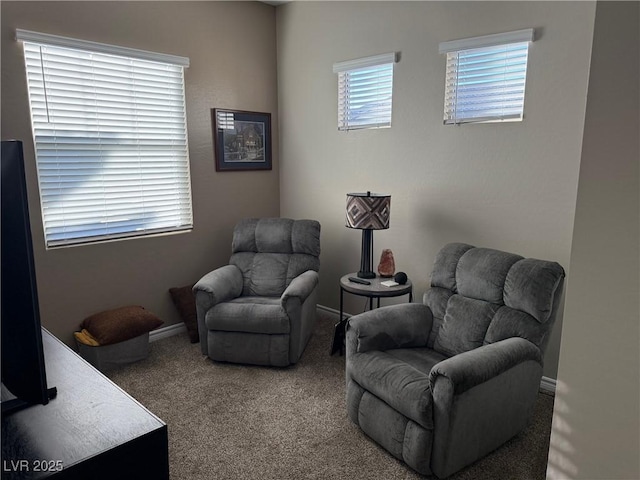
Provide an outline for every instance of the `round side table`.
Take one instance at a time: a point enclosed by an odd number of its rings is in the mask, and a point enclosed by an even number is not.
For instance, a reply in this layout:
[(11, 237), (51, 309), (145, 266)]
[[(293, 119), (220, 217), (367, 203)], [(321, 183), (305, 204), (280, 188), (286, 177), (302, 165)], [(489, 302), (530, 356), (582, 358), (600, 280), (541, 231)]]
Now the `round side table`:
[(392, 280), (392, 278), (383, 278), (378, 276), (372, 279), (365, 279), (371, 283), (369, 285), (355, 282), (349, 280), (350, 277), (357, 277), (357, 273), (349, 273), (340, 278), (340, 314), (339, 321), (335, 326), (334, 337), (331, 349), (331, 355), (337, 351), (344, 354), (344, 342), (347, 319), (343, 318), (344, 294), (345, 291), (351, 294), (369, 298), (369, 309), (373, 310), (374, 300), (377, 299), (376, 306), (380, 308), (380, 299), (385, 297), (389, 298), (409, 294), (409, 304), (413, 299), (413, 286), (409, 279), (405, 284), (388, 287), (381, 282)]

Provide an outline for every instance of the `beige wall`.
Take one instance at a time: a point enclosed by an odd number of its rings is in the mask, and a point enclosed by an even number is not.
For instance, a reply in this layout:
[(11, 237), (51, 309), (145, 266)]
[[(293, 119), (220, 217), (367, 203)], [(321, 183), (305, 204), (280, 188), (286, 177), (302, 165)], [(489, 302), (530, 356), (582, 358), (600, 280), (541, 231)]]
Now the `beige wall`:
[[(338, 278), (359, 267), (360, 231), (344, 228), (345, 193), (368, 190), (391, 194), (391, 229), (374, 233), (374, 260), (377, 265), (382, 248), (392, 248), (398, 270), (406, 271), (414, 283), (417, 300), (428, 287), (428, 277), (435, 253), (447, 242), (458, 241), (506, 250), (527, 256), (559, 261), (568, 271), (569, 264), (595, 6), (587, 2), (296, 2), (277, 7), (281, 182), (281, 213), (287, 216), (316, 218), (323, 224), (320, 303), (338, 309)], [(438, 44), (442, 41), (521, 29), (535, 27), (537, 40), (530, 47), (524, 122), (519, 123), (452, 126), (442, 125), (445, 56), (438, 54)], [(394, 73), (393, 124), (390, 129), (337, 132), (337, 78), (332, 72), (332, 63), (392, 51), (402, 52)], [(556, 378), (561, 322), (555, 329), (548, 348), (544, 375)], [(348, 298), (347, 312), (361, 312), (364, 300)]]
[(638, 2), (598, 2), (596, 17), (571, 258), (571, 275), (568, 284), (547, 478), (562, 480), (586, 479), (591, 480), (640, 479), (640, 294), (639, 273), (640, 239), (639, 235), (640, 147), (639, 143), (640, 121), (639, 74), (640, 44), (639, 28), (640, 10)]
[[(247, 216), (277, 216), (279, 212), (279, 183), (275, 13), (275, 7), (253, 2), (3, 2), (1, 6), (2, 38), (2, 118), (1, 139), (15, 138), (24, 140), (31, 216), (42, 321), (45, 326), (66, 342), (71, 342), (72, 332), (87, 315), (106, 309), (131, 304), (141, 305), (159, 315), (166, 325), (180, 321), (168, 293), (168, 288), (193, 283), (206, 272), (225, 263), (229, 258), (232, 227), (238, 219)], [(43, 237), (21, 43), (14, 41), (16, 27), (29, 30), (189, 57), (191, 65), (185, 72), (187, 112), (195, 229), (189, 233), (51, 250), (45, 251)], [(272, 171), (215, 173), (210, 110), (213, 106), (272, 113), (274, 166)]]

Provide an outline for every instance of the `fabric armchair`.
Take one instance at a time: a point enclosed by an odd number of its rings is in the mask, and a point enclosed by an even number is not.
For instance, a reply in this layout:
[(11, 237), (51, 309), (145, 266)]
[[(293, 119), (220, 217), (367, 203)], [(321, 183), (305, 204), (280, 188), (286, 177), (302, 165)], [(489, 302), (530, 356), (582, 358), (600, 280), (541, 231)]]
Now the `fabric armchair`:
[(234, 229), (230, 263), (207, 274), (194, 286), (200, 340), (202, 353), (217, 361), (263, 365), (285, 366), (298, 362), (311, 335), (315, 321), (320, 247), (320, 224), (313, 220), (296, 220), (281, 218), (246, 219), (239, 222)]
[(437, 255), (431, 277), (431, 289), (424, 295), (423, 304), (408, 304), (389, 306), (351, 317), (346, 330), (346, 374), (348, 415), (365, 433), (396, 457), (420, 473), (444, 478), (488, 454), (525, 428), (532, 414), (542, 375), (543, 354), (556, 314), (564, 276), (563, 268), (557, 263), (525, 258), (504, 252), (456, 243), (445, 246)]

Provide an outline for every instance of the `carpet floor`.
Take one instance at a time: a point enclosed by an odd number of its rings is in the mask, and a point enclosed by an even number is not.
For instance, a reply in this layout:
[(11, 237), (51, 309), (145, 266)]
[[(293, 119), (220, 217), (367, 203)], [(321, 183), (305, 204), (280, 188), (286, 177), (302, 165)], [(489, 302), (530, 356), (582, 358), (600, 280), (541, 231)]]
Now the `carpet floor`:
[[(168, 424), (170, 473), (172, 480), (249, 479), (424, 479), (368, 439), (346, 416), (343, 356), (328, 356), (336, 315), (319, 310), (316, 328), (299, 364), (284, 369), (216, 363), (201, 355), (199, 344), (190, 344), (186, 333), (153, 342), (148, 359), (108, 373), (110, 378)], [(449, 478), (453, 480), (536, 480), (545, 478), (554, 397), (540, 392), (532, 421), (525, 431), (488, 456)]]

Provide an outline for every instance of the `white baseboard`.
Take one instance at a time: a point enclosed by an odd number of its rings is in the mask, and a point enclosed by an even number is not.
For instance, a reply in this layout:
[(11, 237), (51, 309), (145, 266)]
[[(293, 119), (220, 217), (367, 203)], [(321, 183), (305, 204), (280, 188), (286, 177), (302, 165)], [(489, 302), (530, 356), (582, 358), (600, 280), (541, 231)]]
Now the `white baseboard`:
[[(551, 394), (555, 394), (556, 390), (556, 380), (552, 378), (546, 377), (542, 377), (540, 385), (540, 389)], [(321, 305), (317, 305), (317, 309), (339, 316), (340, 312), (335, 309)], [(345, 314), (346, 317), (351, 315)]]
[(161, 328), (154, 330), (149, 333), (149, 342), (153, 342), (159, 340), (173, 336), (187, 331), (184, 323), (178, 323), (174, 324)]
[(340, 313), (339, 310), (338, 310), (318, 304), (317, 307), (318, 310), (321, 310), (334, 315), (339, 316)]
[(557, 383), (556, 379), (555, 379), (548, 377), (543, 376), (541, 381), (540, 388), (540, 389), (553, 394), (555, 395), (556, 389), (556, 383)]

